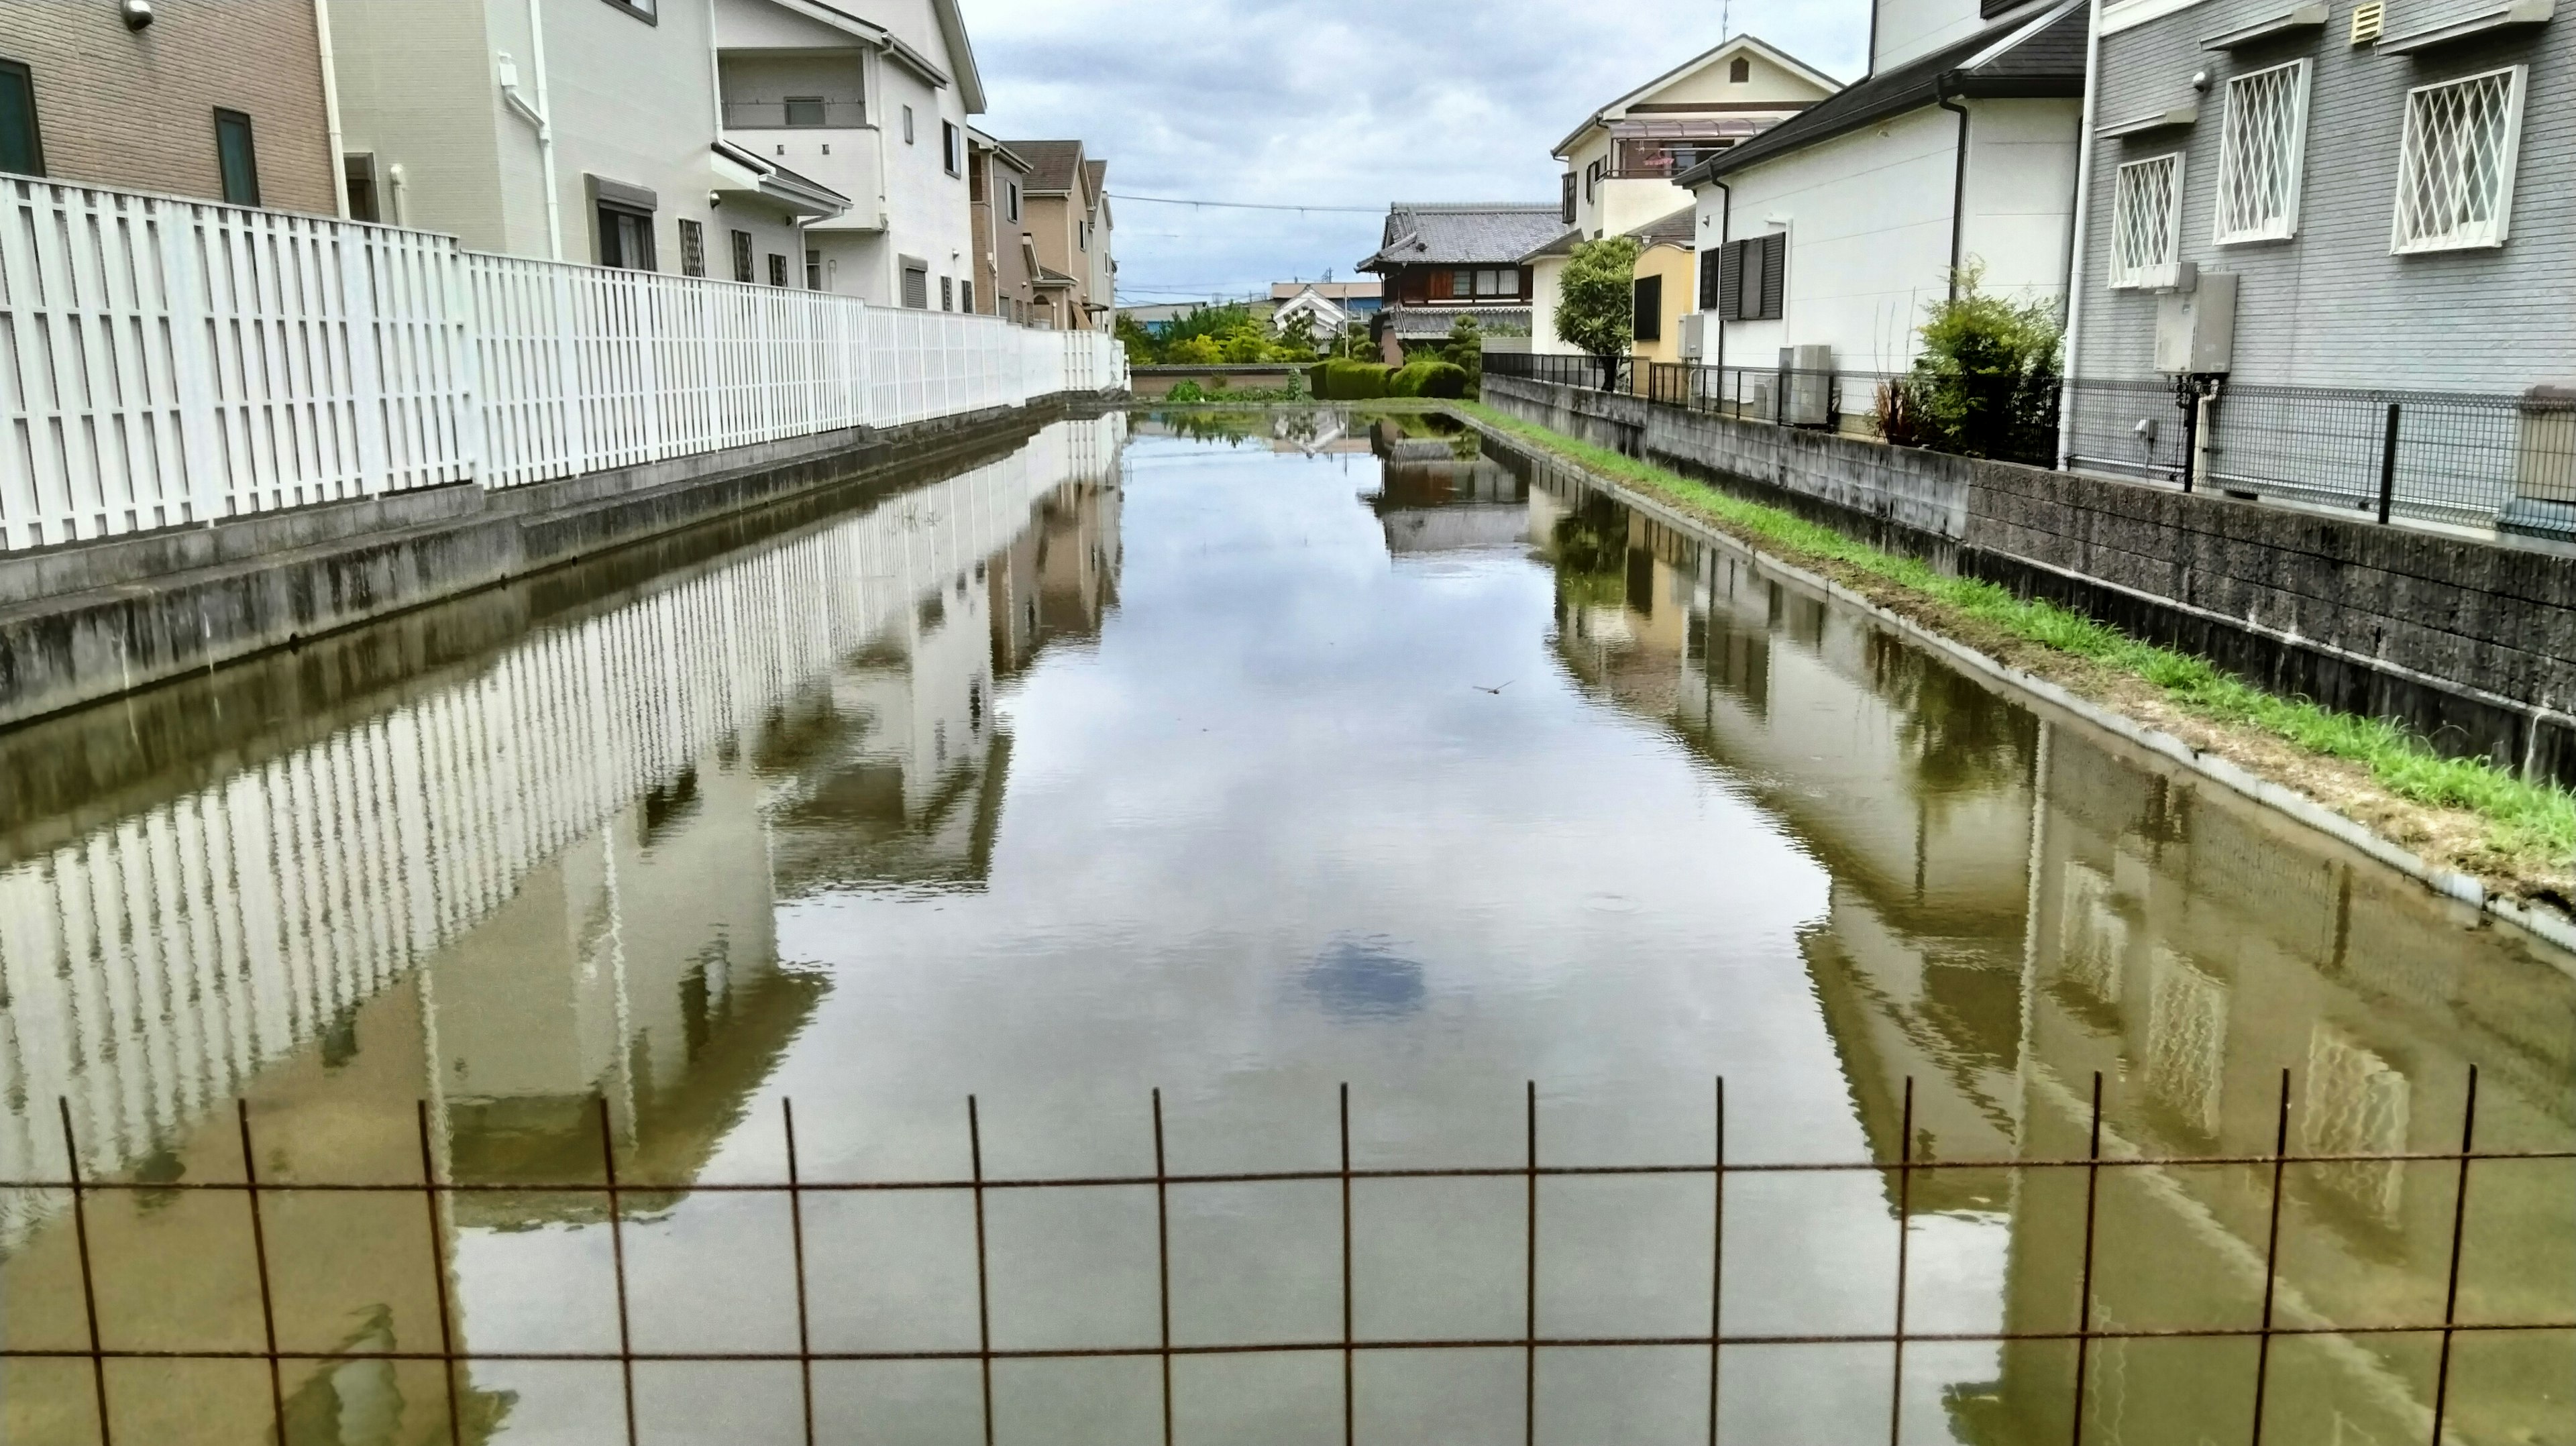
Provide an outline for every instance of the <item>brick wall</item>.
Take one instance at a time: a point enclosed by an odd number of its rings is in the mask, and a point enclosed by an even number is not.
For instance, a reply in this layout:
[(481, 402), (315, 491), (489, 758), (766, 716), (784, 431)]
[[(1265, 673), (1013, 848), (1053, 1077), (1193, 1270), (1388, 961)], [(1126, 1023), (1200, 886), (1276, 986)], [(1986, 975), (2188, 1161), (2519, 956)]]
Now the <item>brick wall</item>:
[(53, 179), (209, 199), (221, 199), (213, 113), (220, 106), (252, 117), (262, 202), (272, 209), (324, 214), (336, 212), (313, 0), (154, 0), (155, 23), (139, 33), (126, 30), (116, 0), (0, 0), (0, 58), (24, 63), (32, 72), (46, 169)]

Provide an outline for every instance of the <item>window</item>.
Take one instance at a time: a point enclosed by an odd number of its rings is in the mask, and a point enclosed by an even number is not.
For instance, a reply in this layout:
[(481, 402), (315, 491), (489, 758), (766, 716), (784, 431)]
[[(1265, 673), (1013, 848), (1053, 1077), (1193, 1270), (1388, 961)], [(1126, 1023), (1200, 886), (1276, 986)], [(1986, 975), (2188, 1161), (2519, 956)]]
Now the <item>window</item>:
[[(1776, 320), (1782, 317), (1785, 294), (1785, 232), (1776, 232), (1729, 242), (1717, 252), (1715, 309), (1724, 320)], [(1703, 260), (1703, 293), (1708, 285), (1707, 262)]]
[(2308, 61), (2301, 59), (2230, 79), (2227, 86), (2214, 241), (2221, 243), (2284, 239), (2296, 233), (2301, 186), (2308, 84)]
[(962, 163), (962, 134), (958, 125), (942, 120), (943, 166), (950, 175), (960, 175)]
[(2408, 94), (2391, 250), (2399, 253), (2500, 246), (2507, 239), (2527, 67), (2515, 66), (2457, 80), (2414, 88)]
[(916, 142), (915, 123), (915, 114), (912, 107), (906, 105), (902, 110), (902, 130), (904, 142), (911, 145)]
[(343, 171), (348, 200), (348, 219), (373, 223), (381, 220), (376, 184), (375, 159), (372, 154), (350, 154), (343, 157)]
[(975, 300), (972, 279), (961, 279), (959, 283), (960, 297), (959, 311), (971, 314), (975, 312)]
[(1577, 196), (1577, 177), (1571, 170), (1561, 176), (1560, 220), (1563, 224), (1572, 225), (1576, 218)]
[(646, 22), (658, 24), (658, 10), (659, 0), (606, 0), (610, 5)]
[(903, 267), (901, 275), (901, 305), (906, 309), (928, 310), (928, 284), (926, 267), (918, 264), (908, 264)]
[(1596, 160), (1590, 163), (1586, 170), (1585, 179), (1584, 198), (1588, 202), (1596, 198), (1599, 182), (1604, 178), (1606, 167), (1603, 161)]
[(702, 223), (691, 219), (680, 219), (678, 223), (682, 274), (691, 277), (704, 277), (707, 273), (703, 229)]
[(1009, 180), (1006, 184), (1007, 218), (1013, 222), (1021, 221), (1021, 192), (1019, 182)]
[(1725, 247), (1714, 250), (1702, 250), (1698, 253), (1699, 277), (1697, 308), (1704, 312), (1719, 310), (1720, 288), (1720, 267), (1725, 255)]
[(952, 278), (943, 275), (939, 280), (940, 308), (943, 312), (955, 310), (954, 299), (954, 283)]
[(1450, 272), (1450, 295), (1454, 298), (1468, 298), (1474, 296), (1475, 282), (1475, 272), (1463, 269)]
[(219, 108), (214, 111), (215, 134), (223, 200), (228, 204), (255, 207), (261, 205), (256, 160), (256, 152), (251, 118), (243, 112)]
[(806, 289), (819, 292), (825, 290), (824, 273), (825, 269), (822, 253), (819, 249), (808, 249), (805, 253)]
[(647, 271), (657, 270), (651, 215), (603, 202), (597, 209), (599, 264), (606, 267)]
[(1748, 57), (1738, 56), (1731, 61), (1729, 69), (1729, 83), (1740, 84), (1749, 83), (1751, 69)]
[(1659, 341), (1662, 304), (1662, 279), (1659, 275), (1636, 278), (1633, 284), (1633, 336), (1636, 341)]
[(32, 73), (24, 63), (0, 60), (0, 172), (42, 176), (44, 171), (40, 129), (33, 93)]
[(773, 287), (784, 288), (788, 285), (788, 270), (787, 257), (781, 253), (769, 253), (766, 257), (767, 284)]
[(824, 127), (827, 120), (827, 108), (825, 98), (817, 96), (788, 96), (784, 102), (784, 125), (791, 128)]
[(2183, 157), (2178, 153), (2121, 165), (2115, 174), (2110, 285), (2116, 288), (2173, 286), (2178, 278), (2178, 248)]
[(733, 274), (733, 279), (740, 283), (749, 283), (754, 280), (753, 259), (753, 238), (748, 231), (732, 230), (729, 234)]

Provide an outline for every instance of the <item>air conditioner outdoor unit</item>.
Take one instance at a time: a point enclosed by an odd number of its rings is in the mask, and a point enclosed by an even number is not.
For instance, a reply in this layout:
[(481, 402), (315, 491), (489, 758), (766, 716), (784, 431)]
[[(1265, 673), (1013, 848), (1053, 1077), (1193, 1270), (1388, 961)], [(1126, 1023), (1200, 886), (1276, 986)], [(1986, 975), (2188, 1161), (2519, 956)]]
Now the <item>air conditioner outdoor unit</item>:
[(1780, 347), (1779, 366), (1782, 376), (1780, 423), (1795, 426), (1825, 426), (1832, 421), (1833, 356), (1830, 345), (1807, 345)]
[(1692, 312), (1681, 317), (1678, 341), (1679, 354), (1685, 361), (1698, 362), (1706, 355), (1706, 337), (1710, 314), (1703, 312)]

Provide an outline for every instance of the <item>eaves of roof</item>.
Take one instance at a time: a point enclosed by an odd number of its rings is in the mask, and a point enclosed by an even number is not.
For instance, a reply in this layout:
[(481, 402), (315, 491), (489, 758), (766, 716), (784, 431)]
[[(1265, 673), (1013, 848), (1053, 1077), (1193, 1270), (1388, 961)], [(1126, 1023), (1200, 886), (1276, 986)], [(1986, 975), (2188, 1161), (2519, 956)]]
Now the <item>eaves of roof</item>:
[(2057, 0), (2011, 14), (1964, 40), (1891, 71), (1862, 80), (1749, 141), (1729, 149), (1674, 177), (1674, 184), (1696, 190), (1727, 174), (1950, 98), (2074, 98), (2083, 95), (2086, 0)]
[(1611, 113), (1640, 102), (1675, 81), (1714, 62), (1732, 50), (1750, 50), (1791, 73), (1814, 84), (1829, 94), (1841, 87), (1838, 81), (1754, 35), (1744, 34), (1730, 38), (1658, 76), (1592, 113), (1550, 153), (1563, 159), (1587, 131), (1602, 123)]

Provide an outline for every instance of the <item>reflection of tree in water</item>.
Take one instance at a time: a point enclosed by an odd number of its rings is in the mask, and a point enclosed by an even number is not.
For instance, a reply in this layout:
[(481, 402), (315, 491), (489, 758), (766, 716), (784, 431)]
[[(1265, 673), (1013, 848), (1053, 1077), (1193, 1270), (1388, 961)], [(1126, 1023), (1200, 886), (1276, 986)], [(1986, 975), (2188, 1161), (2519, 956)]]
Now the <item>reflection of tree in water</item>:
[(1629, 525), (1627, 510), (1604, 494), (1587, 494), (1573, 509), (1554, 523), (1551, 540), (1560, 602), (1581, 605), (1617, 604), (1625, 599)]
[(2009, 705), (1974, 681), (1884, 633), (1871, 637), (1871, 663), (1874, 688), (1899, 711), (1898, 737), (1915, 756), (1917, 774), (1927, 795), (1976, 794), (2015, 782), (2028, 775), (2036, 746), (2036, 717)]

